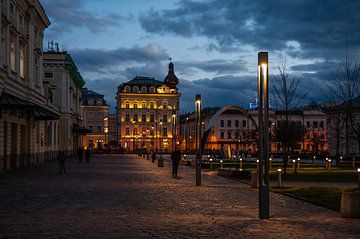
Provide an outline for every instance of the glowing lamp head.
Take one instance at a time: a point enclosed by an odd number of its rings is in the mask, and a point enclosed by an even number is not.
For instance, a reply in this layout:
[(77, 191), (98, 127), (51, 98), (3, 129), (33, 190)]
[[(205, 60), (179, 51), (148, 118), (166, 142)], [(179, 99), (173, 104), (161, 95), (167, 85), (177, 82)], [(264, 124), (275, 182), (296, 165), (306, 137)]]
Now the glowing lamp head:
[(280, 168), (278, 168), (277, 171), (280, 172), (283, 170)]
[(357, 172), (360, 173), (360, 168), (357, 168)]

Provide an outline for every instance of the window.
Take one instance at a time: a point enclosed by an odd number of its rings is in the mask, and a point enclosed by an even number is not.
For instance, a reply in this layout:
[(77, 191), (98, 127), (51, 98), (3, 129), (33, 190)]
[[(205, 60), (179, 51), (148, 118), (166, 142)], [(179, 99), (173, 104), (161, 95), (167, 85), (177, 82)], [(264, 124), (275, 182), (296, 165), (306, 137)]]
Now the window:
[(220, 138), (223, 139), (224, 139), (224, 132), (220, 132)]
[(144, 113), (142, 116), (142, 122), (146, 122), (146, 115)]
[(133, 134), (134, 136), (138, 135), (138, 131), (137, 128), (134, 128), (133, 130)]
[(130, 122), (130, 118), (129, 114), (126, 114), (125, 118), (125, 122)]
[(125, 135), (130, 135), (130, 130), (131, 129), (127, 128), (125, 130)]
[(230, 139), (232, 138), (232, 133), (231, 132), (227, 132), (227, 138)]
[(224, 120), (221, 120), (220, 123), (220, 127), (224, 127)]
[(167, 115), (165, 113), (163, 116), (163, 122), (166, 123), (167, 121)]
[(25, 78), (25, 58), (24, 54), (25, 54), (24, 46), (22, 43), (19, 48), (19, 54), (20, 62), (19, 60), (20, 66), (19, 65), (20, 69), (20, 76), (21, 78)]
[(235, 120), (235, 127), (239, 127), (239, 121), (237, 120)]
[(129, 105), (130, 105), (129, 101), (126, 101), (125, 107), (128, 109), (129, 107), (130, 109)]
[(247, 121), (245, 120), (242, 121), (242, 126), (245, 127), (246, 127), (247, 123)]
[(163, 108), (166, 109), (167, 107), (167, 101), (163, 101)]
[(10, 61), (11, 69), (12, 71), (16, 71), (15, 50), (15, 39), (13, 38), (11, 38), (10, 43)]
[(307, 121), (306, 124), (307, 127), (310, 127), (310, 121)]
[(142, 108), (146, 108), (146, 102), (144, 100), (142, 103)]
[(163, 128), (163, 136), (167, 136), (168, 132), (167, 134), (167, 128)]
[(138, 107), (138, 102), (136, 100), (134, 103), (134, 109), (137, 109)]
[(153, 109), (154, 107), (154, 102), (150, 102), (150, 108)]
[(47, 79), (52, 78), (53, 78), (53, 73), (51, 72), (45, 72), (44, 74), (44, 78), (49, 78)]
[(150, 115), (150, 122), (154, 122), (154, 115)]
[(138, 115), (136, 113), (133, 118), (134, 121), (137, 122), (138, 122)]
[(2, 47), (1, 51), (2, 63), (3, 65), (7, 65), (7, 51), (6, 36), (6, 32), (4, 28), (2, 28), (1, 35), (1, 40), (2, 46), (0, 47)]
[(227, 126), (230, 127), (231, 127), (232, 124), (230, 123), (232, 123), (231, 120), (228, 120), (227, 122)]
[(155, 87), (150, 87), (149, 92), (150, 93), (155, 93)]
[(129, 86), (126, 86), (124, 91), (128, 93), (132, 90), (131, 89)]
[(97, 130), (98, 132), (102, 132), (102, 126), (97, 126)]
[(240, 139), (240, 135), (239, 132), (235, 132), (235, 139)]
[[(102, 120), (103, 116), (102, 112), (100, 112), (97, 114), (97, 118), (98, 120)], [(95, 105), (95, 104), (94, 103), (94, 105)]]
[(142, 86), (141, 89), (141, 93), (147, 93), (147, 87), (146, 86)]
[(134, 86), (133, 89), (133, 93), (138, 93), (139, 91), (139, 87), (138, 86)]
[(316, 128), (318, 127), (317, 121), (313, 121), (313, 127)]
[(324, 128), (324, 121), (320, 121), (320, 128)]

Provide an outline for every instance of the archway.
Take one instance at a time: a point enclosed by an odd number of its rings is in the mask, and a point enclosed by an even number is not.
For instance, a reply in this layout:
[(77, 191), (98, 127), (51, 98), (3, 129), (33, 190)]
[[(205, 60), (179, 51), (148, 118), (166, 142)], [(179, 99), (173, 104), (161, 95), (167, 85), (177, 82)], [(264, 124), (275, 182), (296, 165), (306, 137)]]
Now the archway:
[(242, 114), (248, 117), (251, 121), (253, 125), (255, 125), (256, 130), (258, 128), (257, 124), (253, 118), (249, 115), (247, 111), (240, 107), (235, 105), (228, 105), (223, 107), (214, 114), (216, 115), (213, 116), (204, 130), (204, 132), (202, 138), (200, 142), (200, 158), (202, 158), (203, 152), (209, 135), (215, 124), (221, 115), (225, 112), (229, 110), (233, 110), (238, 111)]

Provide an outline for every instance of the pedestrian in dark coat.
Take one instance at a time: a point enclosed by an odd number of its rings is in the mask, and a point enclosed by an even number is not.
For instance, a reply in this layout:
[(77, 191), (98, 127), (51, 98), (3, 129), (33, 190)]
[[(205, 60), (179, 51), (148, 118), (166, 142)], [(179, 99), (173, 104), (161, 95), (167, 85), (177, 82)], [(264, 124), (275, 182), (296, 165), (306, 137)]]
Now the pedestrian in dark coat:
[(80, 145), (77, 151), (78, 158), (79, 162), (80, 165), (82, 162), (84, 151), (82, 147)]
[(151, 155), (152, 159), (153, 164), (154, 163), (156, 159), (156, 154), (154, 150), (152, 153), (152, 157)]
[(58, 154), (59, 170), (59, 174), (63, 174), (61, 173), (65, 174), (65, 166), (66, 156), (64, 151), (62, 150), (60, 150)]
[(90, 159), (91, 153), (90, 148), (89, 150), (89, 146), (85, 151), (85, 156), (87, 164), (88, 164)]
[(179, 149), (177, 149), (173, 151), (171, 155), (172, 165), (172, 176), (176, 178), (177, 178), (178, 167), (181, 159), (181, 153)]

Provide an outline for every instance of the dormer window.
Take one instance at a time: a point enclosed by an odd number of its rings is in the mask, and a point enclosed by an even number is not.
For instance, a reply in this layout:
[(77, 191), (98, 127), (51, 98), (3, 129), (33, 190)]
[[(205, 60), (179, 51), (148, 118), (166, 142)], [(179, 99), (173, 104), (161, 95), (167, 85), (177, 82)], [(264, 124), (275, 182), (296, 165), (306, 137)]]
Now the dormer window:
[(130, 93), (131, 91), (131, 90), (130, 86), (126, 86), (124, 90), (125, 92)]
[(141, 89), (141, 93), (147, 93), (147, 87), (146, 86), (142, 86)]
[(139, 87), (138, 86), (134, 86), (133, 89), (133, 93), (139, 93)]
[(149, 88), (149, 93), (155, 93), (155, 86), (154, 88), (153, 86)]

